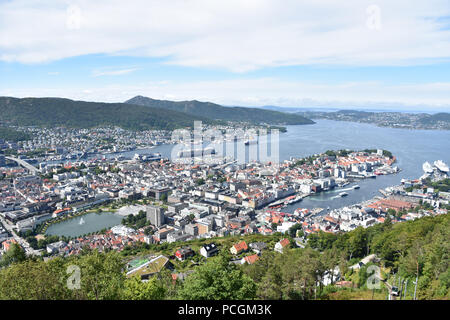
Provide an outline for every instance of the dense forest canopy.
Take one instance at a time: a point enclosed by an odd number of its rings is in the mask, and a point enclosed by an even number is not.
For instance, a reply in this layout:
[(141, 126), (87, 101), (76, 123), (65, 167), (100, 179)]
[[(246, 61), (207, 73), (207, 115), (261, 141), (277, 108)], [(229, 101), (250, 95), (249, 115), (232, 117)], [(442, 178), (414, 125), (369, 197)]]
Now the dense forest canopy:
[(199, 120), (205, 123), (214, 123), (213, 121), (201, 116), (194, 116), (179, 112), (155, 107), (147, 107), (122, 103), (105, 103), (78, 101), (59, 98), (26, 98), (22, 99), (6, 97), (0, 97), (0, 113), (2, 116), (1, 121), (15, 125), (28, 126), (42, 126), (46, 127), (63, 126), (75, 128), (88, 128), (100, 126), (118, 126), (125, 129), (136, 130), (161, 129), (172, 129), (184, 127), (193, 126), (195, 120)]

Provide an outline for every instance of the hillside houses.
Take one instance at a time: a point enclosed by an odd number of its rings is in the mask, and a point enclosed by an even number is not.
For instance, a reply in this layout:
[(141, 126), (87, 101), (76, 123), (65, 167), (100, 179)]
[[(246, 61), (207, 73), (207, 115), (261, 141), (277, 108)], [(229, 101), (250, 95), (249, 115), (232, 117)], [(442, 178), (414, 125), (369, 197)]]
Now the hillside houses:
[(230, 249), (230, 252), (235, 255), (237, 255), (244, 252), (248, 251), (248, 247), (246, 242), (244, 241), (242, 241), (238, 243), (233, 245)]
[(274, 249), (276, 252), (283, 253), (284, 249), (289, 247), (290, 243), (289, 239), (285, 238), (276, 243)]

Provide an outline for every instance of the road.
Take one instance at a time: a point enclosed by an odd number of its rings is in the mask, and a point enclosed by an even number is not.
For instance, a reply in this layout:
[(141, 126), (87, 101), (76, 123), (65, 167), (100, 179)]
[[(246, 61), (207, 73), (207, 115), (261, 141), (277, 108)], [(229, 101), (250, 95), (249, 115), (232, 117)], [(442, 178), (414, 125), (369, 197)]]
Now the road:
[(39, 169), (30, 164), (25, 161), (24, 160), (9, 156), (6, 156), (5, 159), (6, 159), (17, 162), (20, 165), (31, 171), (33, 174), (37, 174), (41, 172)]
[(16, 234), (13, 231), (13, 226), (8, 223), (4, 218), (0, 217), (0, 221), (4, 227), (13, 237), (17, 242), (17, 243), (23, 247), (27, 255), (40, 255), (40, 252), (31, 248), (28, 242), (24, 239), (20, 237)]
[[(377, 258), (376, 254), (372, 254), (363, 258), (360, 262), (361, 262), (365, 265), (374, 260)], [(358, 269), (360, 268), (359, 263), (356, 264), (350, 267), (350, 269)]]

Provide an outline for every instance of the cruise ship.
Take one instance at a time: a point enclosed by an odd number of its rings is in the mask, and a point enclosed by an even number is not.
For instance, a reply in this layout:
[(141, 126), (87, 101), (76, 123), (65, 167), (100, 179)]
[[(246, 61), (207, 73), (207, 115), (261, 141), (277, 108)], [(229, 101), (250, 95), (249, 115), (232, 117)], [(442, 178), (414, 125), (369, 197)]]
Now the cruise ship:
[(433, 169), (432, 165), (428, 162), (424, 162), (422, 168), (423, 166), (423, 171), (426, 173), (433, 173)]
[(441, 160), (436, 160), (438, 161), (434, 161), (434, 165), (436, 168), (442, 172), (448, 173), (449, 171), (449, 169), (447, 165)]
[(161, 154), (159, 153), (141, 154), (136, 153), (133, 158), (133, 160), (146, 161), (156, 161), (161, 159)]

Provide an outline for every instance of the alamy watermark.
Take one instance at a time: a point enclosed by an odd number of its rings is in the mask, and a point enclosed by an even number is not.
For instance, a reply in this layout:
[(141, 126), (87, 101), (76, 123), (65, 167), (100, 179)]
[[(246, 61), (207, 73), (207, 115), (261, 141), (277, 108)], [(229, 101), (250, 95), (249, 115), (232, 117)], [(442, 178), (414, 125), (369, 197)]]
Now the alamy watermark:
[(379, 267), (375, 265), (369, 265), (371, 266), (367, 267), (366, 273), (371, 275), (367, 278), (366, 283), (366, 285), (368, 289), (380, 289), (381, 274), (380, 267)]
[(374, 30), (378, 31), (381, 30), (381, 10), (379, 6), (377, 5), (371, 5), (366, 8), (367, 17), (366, 24), (366, 25), (370, 30)]
[(69, 265), (66, 270), (66, 274), (70, 275), (67, 280), (66, 282), (67, 286), (70, 290), (79, 289), (81, 288), (81, 268), (76, 265)]
[(71, 5), (67, 8), (66, 13), (66, 27), (70, 30), (77, 30), (81, 28), (82, 16), (82, 12), (79, 6), (73, 5)]
[(213, 128), (204, 129), (201, 121), (194, 121), (194, 130), (182, 129), (172, 131), (172, 141), (176, 143), (171, 152), (171, 161), (178, 163), (205, 164), (207, 163), (214, 164), (222, 163), (224, 159), (236, 161), (237, 165), (256, 161), (263, 163), (271, 162), (273, 164), (279, 163), (279, 129), (253, 128), (246, 129), (238, 128), (229, 128), (223, 131)]

